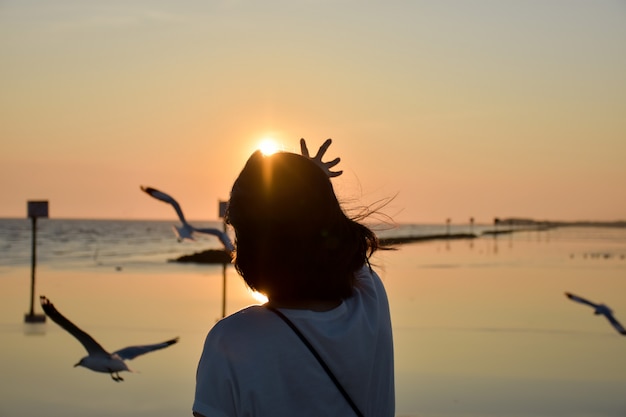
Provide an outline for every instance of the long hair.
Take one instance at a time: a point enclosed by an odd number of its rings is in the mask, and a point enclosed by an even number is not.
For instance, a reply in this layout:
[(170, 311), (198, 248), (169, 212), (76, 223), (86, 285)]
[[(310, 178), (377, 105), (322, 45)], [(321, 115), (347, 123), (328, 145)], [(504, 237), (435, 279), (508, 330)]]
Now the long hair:
[(236, 243), (234, 263), (237, 270), (250, 288), (265, 294), (277, 301), (332, 300), (349, 297), (352, 293), (355, 280), (355, 274), (378, 248), (378, 241), (373, 231), (356, 221), (347, 217), (337, 199), (330, 180), (322, 169), (310, 160), (297, 154), (281, 152), (266, 156), (257, 150), (249, 159), (233, 186), (225, 221), (234, 227)]

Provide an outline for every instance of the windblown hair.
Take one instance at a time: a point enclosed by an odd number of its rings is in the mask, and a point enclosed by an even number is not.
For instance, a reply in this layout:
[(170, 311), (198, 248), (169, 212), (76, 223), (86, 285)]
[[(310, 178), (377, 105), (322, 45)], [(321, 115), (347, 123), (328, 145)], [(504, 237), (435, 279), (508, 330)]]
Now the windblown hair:
[(249, 159), (232, 188), (226, 220), (234, 228), (236, 239), (234, 265), (250, 288), (278, 301), (335, 300), (350, 297), (355, 283), (355, 272), (361, 268), (378, 248), (378, 241), (374, 232), (354, 219), (348, 218), (339, 204), (330, 180), (324, 171), (308, 158), (292, 153), (281, 152), (266, 156), (257, 150)]

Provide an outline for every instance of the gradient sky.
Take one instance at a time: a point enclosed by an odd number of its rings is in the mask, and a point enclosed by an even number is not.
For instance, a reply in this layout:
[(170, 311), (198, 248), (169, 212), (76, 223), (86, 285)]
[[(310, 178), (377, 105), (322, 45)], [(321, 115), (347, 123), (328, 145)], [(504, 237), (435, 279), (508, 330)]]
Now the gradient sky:
[(217, 220), (218, 199), (227, 199), (230, 187), (251, 152), (264, 137), (273, 137), (287, 150), (297, 151), (300, 136), (314, 149), (330, 136), (334, 141), (328, 156), (341, 156), (344, 175), (335, 180), (337, 192), (350, 208), (396, 196), (382, 211), (398, 222), (465, 222), (491, 223), (494, 217), (517, 216), (556, 220), (626, 220), (626, 2), (621, 0), (467, 0), (451, 1), (253, 0), (168, 1), (0, 0), (0, 217), (26, 217), (26, 200), (48, 199), (52, 218), (172, 219), (174, 210), (139, 191), (140, 184), (155, 187), (177, 197), (189, 219)]

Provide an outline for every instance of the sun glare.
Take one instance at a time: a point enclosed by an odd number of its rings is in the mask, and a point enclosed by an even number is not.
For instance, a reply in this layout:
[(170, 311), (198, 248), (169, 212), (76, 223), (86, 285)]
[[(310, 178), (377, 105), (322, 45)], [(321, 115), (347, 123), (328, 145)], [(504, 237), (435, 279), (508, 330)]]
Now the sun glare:
[(249, 290), (250, 295), (258, 302), (262, 303), (263, 304), (267, 302), (268, 300), (266, 296), (260, 293), (255, 291)]
[(279, 150), (279, 146), (275, 140), (270, 138), (266, 138), (261, 141), (258, 147), (258, 148), (263, 154), (267, 156), (275, 153)]

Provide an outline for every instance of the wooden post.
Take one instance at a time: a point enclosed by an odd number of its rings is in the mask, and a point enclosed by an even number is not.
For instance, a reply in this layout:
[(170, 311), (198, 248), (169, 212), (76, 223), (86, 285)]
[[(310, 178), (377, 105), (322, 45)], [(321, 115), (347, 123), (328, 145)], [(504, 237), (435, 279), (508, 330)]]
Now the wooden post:
[(36, 259), (36, 241), (37, 221), (37, 217), (31, 217), (32, 231), (32, 236), (31, 259), (31, 287), (30, 308), (29, 315), (32, 316), (34, 315), (34, 303), (35, 281)]
[[(227, 265), (225, 262), (223, 265), (223, 280), (222, 303), (222, 318), (226, 317), (226, 283), (227, 285), (226, 274)], [(219, 201), (218, 206), (218, 213), (219, 217), (223, 219), (223, 232), (226, 233), (227, 228), (225, 220), (224, 220), (226, 212), (228, 201)]]
[(31, 283), (30, 306), (29, 312), (25, 314), (24, 319), (26, 323), (41, 323), (45, 322), (46, 318), (45, 314), (35, 314), (34, 310), (35, 300), (35, 281), (36, 259), (36, 243), (37, 221), (38, 217), (48, 218), (48, 201), (28, 201), (27, 205), (28, 215), (31, 219), (32, 227), (32, 243), (31, 266)]

